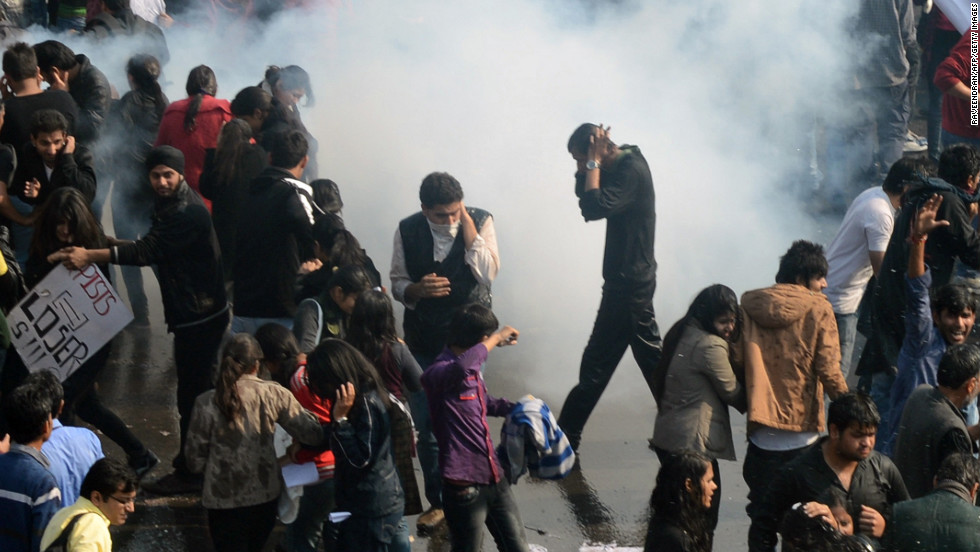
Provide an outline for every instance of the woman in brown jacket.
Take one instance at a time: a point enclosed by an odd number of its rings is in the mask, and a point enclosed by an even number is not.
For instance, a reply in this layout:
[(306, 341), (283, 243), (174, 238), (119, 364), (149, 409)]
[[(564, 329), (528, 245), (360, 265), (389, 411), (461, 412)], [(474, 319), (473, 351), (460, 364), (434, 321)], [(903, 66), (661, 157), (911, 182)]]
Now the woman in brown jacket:
[(730, 345), (739, 341), (741, 332), (741, 316), (736, 294), (726, 286), (715, 284), (701, 291), (690, 306), (685, 316), (673, 325), (665, 337), (662, 360), (655, 374), (654, 386), (658, 412), (651, 444), (662, 464), (671, 456), (685, 450), (700, 452), (710, 458), (718, 491), (711, 497), (710, 528), (712, 532), (718, 521), (721, 483), (717, 459), (736, 460), (727, 406), (733, 406), (743, 413), (747, 407), (743, 385), (736, 379), (732, 364), (734, 350)]

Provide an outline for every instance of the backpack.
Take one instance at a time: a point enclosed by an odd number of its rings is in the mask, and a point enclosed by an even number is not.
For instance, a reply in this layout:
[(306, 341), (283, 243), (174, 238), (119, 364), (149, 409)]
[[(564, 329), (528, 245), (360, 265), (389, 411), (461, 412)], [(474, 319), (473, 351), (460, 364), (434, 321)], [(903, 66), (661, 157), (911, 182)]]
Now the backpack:
[(74, 516), (65, 527), (60, 534), (43, 552), (69, 552), (68, 541), (78, 520), (83, 516), (93, 512), (83, 512)]

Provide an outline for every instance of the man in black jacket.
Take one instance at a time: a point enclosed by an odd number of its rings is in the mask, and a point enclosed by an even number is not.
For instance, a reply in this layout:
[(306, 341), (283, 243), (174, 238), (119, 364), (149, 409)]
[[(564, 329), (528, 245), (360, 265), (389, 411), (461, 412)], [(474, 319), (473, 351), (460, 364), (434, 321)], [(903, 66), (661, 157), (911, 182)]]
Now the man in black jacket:
[(306, 139), (302, 132), (293, 130), (287, 132), (275, 142), (269, 154), (270, 166), (264, 169), (250, 184), (249, 193), (242, 204), (236, 238), (236, 255), (232, 272), (234, 283), (234, 316), (232, 331), (254, 333), (258, 327), (267, 322), (275, 322), (291, 328), (296, 309), (294, 290), (301, 262), (314, 258), (312, 228), (315, 218), (322, 213), (312, 200), (312, 188), (300, 180), (308, 160)]
[(568, 150), (577, 163), (576, 190), (582, 214), (586, 221), (607, 219), (603, 271), (603, 293), (593, 330), (581, 361), (579, 381), (566, 398), (558, 421), (577, 453), (583, 429), (626, 349), (630, 348), (652, 392), (653, 372), (660, 358), (662, 345), (653, 305), (653, 297), (656, 285), (656, 262), (654, 256), (655, 217), (655, 197), (652, 179), (647, 162), (635, 146), (618, 147), (609, 139), (608, 128), (587, 123), (580, 126), (569, 139)]
[(92, 146), (98, 138), (110, 105), (111, 91), (108, 79), (101, 71), (91, 64), (87, 56), (75, 53), (60, 41), (48, 40), (33, 46), (41, 73), (45, 81), (49, 83), (50, 89), (67, 91), (75, 101), (79, 110), (79, 118), (75, 123), (74, 134), (84, 145)]
[(174, 473), (144, 485), (145, 490), (158, 494), (177, 494), (201, 490), (201, 478), (190, 473), (184, 461), (183, 449), (192, 409), (197, 396), (212, 387), (211, 378), (219, 347), (229, 323), (229, 312), (222, 275), (220, 251), (209, 214), (201, 199), (183, 180), (184, 158), (180, 151), (170, 146), (158, 146), (148, 153), (145, 163), (157, 200), (151, 228), (146, 236), (134, 242), (112, 241), (109, 249), (89, 250), (79, 247), (69, 247), (48, 257), (51, 262), (61, 261), (70, 268), (82, 268), (92, 263), (107, 263), (142, 266), (156, 265), (168, 330), (174, 334), (174, 359), (177, 371), (177, 406), (180, 419), (180, 451), (173, 462)]
[(901, 475), (893, 463), (885, 456), (873, 450), (877, 428), (880, 419), (874, 403), (867, 395), (848, 393), (837, 398), (829, 407), (828, 418), (829, 434), (788, 464), (776, 475), (760, 505), (760, 514), (752, 520), (757, 540), (749, 544), (752, 551), (775, 551), (776, 531), (780, 518), (797, 502), (805, 503), (804, 508), (812, 508), (807, 503), (816, 499), (828, 488), (836, 487), (847, 495), (855, 525), (855, 532), (874, 539), (881, 539), (890, 518), (892, 504), (910, 499)]

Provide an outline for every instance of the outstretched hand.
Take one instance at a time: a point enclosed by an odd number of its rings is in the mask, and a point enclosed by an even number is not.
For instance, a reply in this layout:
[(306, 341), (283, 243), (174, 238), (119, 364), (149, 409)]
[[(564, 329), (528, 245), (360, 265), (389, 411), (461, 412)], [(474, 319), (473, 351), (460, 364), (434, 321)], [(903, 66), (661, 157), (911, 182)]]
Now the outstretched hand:
[(926, 235), (938, 228), (942, 227), (949, 226), (949, 221), (945, 220), (936, 220), (938, 210), (943, 201), (943, 197), (938, 194), (933, 194), (917, 211), (912, 230), (912, 237), (921, 237)]

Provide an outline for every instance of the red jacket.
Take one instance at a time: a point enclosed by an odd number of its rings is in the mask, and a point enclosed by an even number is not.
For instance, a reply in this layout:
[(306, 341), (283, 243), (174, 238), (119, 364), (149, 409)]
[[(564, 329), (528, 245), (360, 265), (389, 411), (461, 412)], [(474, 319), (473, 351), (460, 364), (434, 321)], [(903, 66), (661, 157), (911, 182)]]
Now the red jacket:
[[(169, 145), (178, 149), (185, 155), (185, 168), (184, 177), (190, 187), (200, 195), (199, 180), (203, 171), (206, 149), (216, 147), (219, 133), (224, 124), (233, 118), (230, 109), (230, 104), (227, 100), (219, 99), (205, 95), (203, 99), (196, 117), (194, 131), (189, 133), (184, 130), (184, 118), (192, 99), (189, 98), (171, 103), (164, 112), (156, 141), (154, 146)], [(205, 203), (210, 211), (210, 201), (204, 199)]]
[(971, 126), (970, 121), (970, 101), (961, 99), (945, 93), (960, 81), (969, 88), (971, 83), (970, 72), (970, 36), (977, 32), (968, 30), (952, 50), (949, 55), (938, 67), (934, 79), (934, 84), (944, 93), (942, 105), (942, 128), (955, 135), (966, 138), (980, 138), (980, 126)]

